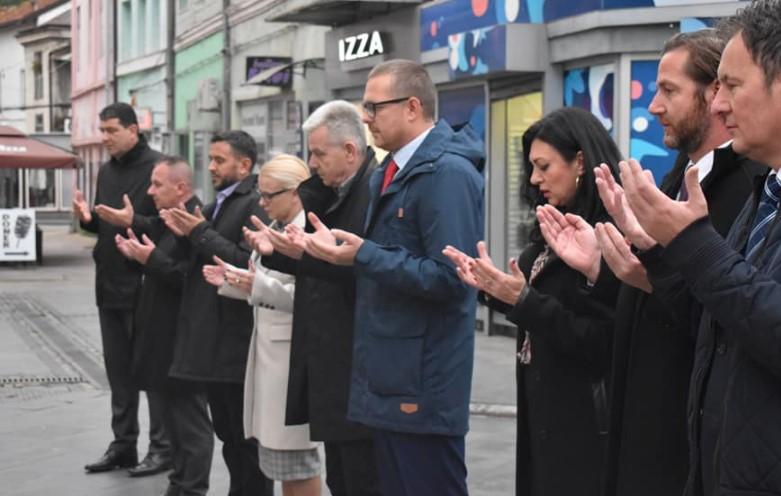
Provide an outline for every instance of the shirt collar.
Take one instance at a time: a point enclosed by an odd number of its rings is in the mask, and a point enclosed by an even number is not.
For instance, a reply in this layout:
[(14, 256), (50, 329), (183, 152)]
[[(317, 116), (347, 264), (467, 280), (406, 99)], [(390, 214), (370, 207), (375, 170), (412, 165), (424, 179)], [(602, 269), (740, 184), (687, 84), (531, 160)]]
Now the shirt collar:
[[(695, 163), (690, 159), (685, 169), (687, 170), (691, 167), (696, 165), (698, 168), (698, 181), (701, 183), (713, 169), (714, 159), (714, 151), (712, 150), (706, 154)], [(716, 148), (720, 149), (726, 148), (732, 144), (732, 140), (728, 140)]]
[(234, 192), (241, 182), (242, 181), (237, 181), (237, 182), (219, 191), (217, 191), (216, 196), (217, 202), (220, 204)]
[(392, 157), (400, 172), (404, 168), (430, 132), (435, 127), (432, 125), (411, 141), (392, 154)]

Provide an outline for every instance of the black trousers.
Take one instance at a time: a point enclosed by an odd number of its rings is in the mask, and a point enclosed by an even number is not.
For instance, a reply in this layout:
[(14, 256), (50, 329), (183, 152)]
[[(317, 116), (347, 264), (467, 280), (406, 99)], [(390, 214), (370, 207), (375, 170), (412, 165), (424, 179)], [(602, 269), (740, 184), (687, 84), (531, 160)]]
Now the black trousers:
[(375, 450), (371, 439), (366, 440), (344, 441), (328, 441), (324, 443), (326, 459), (326, 482), (332, 496), (381, 496), (375, 459)]
[(165, 426), (171, 442), (171, 453), (173, 469), (169, 476), (170, 487), (169, 492), (181, 496), (202, 496), (207, 494), (214, 446), (214, 433), (208, 411), (206, 393), (171, 391), (158, 393), (162, 397)]
[[(98, 309), (106, 373), (111, 391), (111, 406), (112, 412), (111, 425), (114, 436), (110, 448), (120, 451), (135, 451), (139, 433), (138, 414), (139, 392), (132, 379), (131, 372), (131, 365), (133, 321), (133, 309), (110, 309), (99, 307)], [(162, 410), (158, 395), (154, 393), (147, 394), (149, 408), (150, 426), (149, 439), (149, 453), (167, 453), (170, 447), (164, 428)]]
[(227, 383), (208, 383), (207, 390), (209, 407), (211, 412), (214, 431), (223, 444), (222, 451), (223, 457), (229, 472), (230, 480), (229, 496), (273, 496), (273, 481), (267, 478), (262, 472), (259, 467), (257, 444), (253, 441), (245, 439), (243, 430), (243, 384)]

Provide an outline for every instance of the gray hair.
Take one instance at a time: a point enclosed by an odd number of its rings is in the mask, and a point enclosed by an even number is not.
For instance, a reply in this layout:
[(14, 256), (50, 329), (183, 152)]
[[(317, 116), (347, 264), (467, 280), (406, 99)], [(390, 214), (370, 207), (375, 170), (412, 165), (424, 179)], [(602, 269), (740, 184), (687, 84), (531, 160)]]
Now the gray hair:
[(435, 116), (436, 102), (436, 89), (426, 69), (419, 63), (403, 59), (394, 59), (379, 64), (370, 71), (367, 80), (378, 76), (389, 75), (393, 78), (393, 86), (395, 90), (395, 96), (401, 98), (415, 97), (419, 100), (423, 111), (423, 115), (426, 119), (433, 120)]
[(364, 153), (367, 144), (364, 125), (360, 114), (354, 105), (344, 100), (335, 100), (326, 103), (315, 110), (302, 125), (302, 129), (308, 134), (322, 127), (327, 127), (329, 140), (333, 143), (342, 144), (352, 140), (358, 148), (360, 153)]

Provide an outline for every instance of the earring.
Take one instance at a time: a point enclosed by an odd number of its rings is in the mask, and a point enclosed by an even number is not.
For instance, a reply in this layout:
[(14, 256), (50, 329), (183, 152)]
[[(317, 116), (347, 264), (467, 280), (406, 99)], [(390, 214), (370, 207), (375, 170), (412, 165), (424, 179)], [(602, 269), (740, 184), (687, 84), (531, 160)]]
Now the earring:
[(579, 182), (580, 183), (581, 176), (576, 176), (575, 183), (576, 190), (579, 186)]

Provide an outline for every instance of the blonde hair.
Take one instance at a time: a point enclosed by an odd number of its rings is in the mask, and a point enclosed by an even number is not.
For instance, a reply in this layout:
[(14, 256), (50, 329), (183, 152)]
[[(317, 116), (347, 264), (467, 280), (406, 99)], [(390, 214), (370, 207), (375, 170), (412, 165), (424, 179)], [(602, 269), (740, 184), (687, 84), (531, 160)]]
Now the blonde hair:
[(259, 175), (273, 180), (279, 182), (282, 187), (286, 189), (296, 189), (300, 183), (308, 179), (311, 175), (310, 170), (306, 163), (299, 158), (295, 156), (287, 154), (279, 154), (263, 164), (260, 169)]

